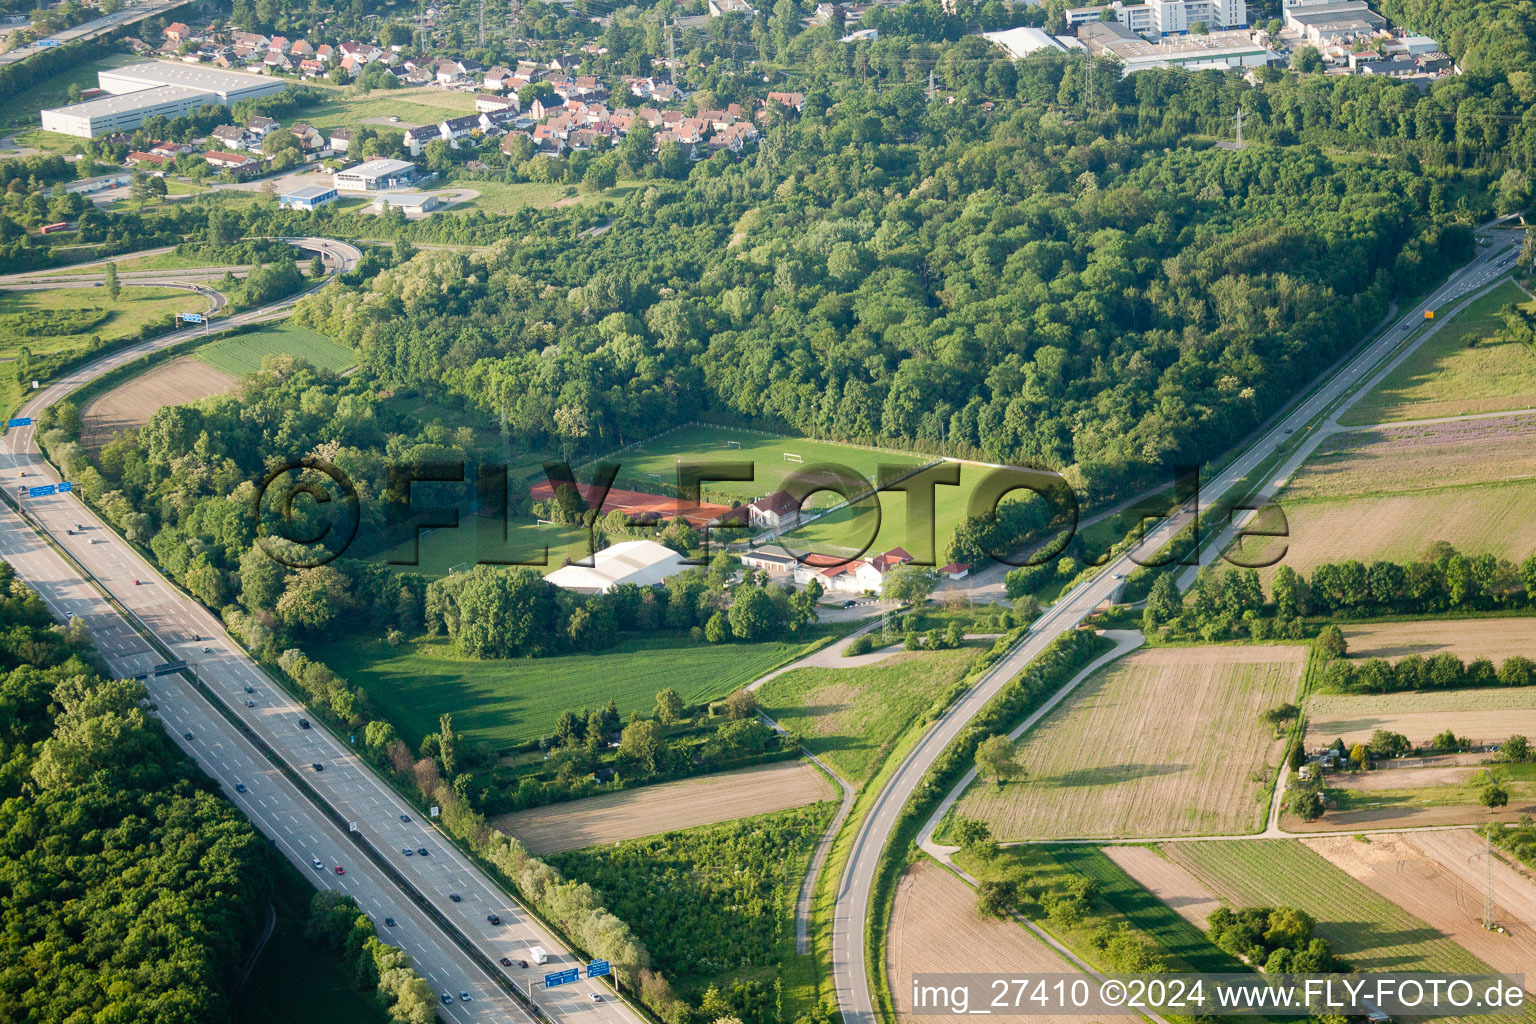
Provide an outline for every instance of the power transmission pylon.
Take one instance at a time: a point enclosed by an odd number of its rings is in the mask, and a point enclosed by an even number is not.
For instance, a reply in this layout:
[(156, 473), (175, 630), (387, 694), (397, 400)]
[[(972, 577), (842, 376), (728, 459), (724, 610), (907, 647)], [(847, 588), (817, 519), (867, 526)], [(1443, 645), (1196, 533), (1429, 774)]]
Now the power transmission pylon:
[(1472, 854), (1469, 859), (1475, 859), (1479, 856), (1483, 857), (1485, 863), (1484, 882), (1484, 902), (1482, 923), (1485, 930), (1494, 931), (1502, 931), (1496, 919), (1496, 914), (1494, 897), (1492, 864), (1493, 860), (1491, 837), (1485, 834), (1485, 850), (1480, 854)]
[(1236, 145), (1239, 149), (1243, 147), (1242, 133), (1244, 122), (1245, 113), (1242, 109), (1238, 109), (1235, 119), (1236, 131)]

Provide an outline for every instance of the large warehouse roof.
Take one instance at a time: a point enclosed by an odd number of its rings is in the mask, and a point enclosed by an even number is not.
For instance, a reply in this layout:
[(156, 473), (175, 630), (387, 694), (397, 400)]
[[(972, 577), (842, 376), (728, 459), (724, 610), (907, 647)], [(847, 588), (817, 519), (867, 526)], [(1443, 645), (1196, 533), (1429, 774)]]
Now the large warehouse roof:
[(606, 593), (621, 584), (632, 583), (641, 586), (654, 585), (690, 567), (677, 552), (656, 542), (648, 540), (636, 540), (617, 544), (596, 553), (592, 558), (593, 566), (567, 565), (545, 576), (547, 582), (563, 588), (588, 593)]
[(218, 93), (238, 93), (251, 88), (270, 87), (272, 80), (261, 76), (178, 62), (152, 61), (143, 63), (105, 70), (98, 73), (98, 81), (101, 87), (111, 92), (121, 92), (158, 86), (177, 86)]

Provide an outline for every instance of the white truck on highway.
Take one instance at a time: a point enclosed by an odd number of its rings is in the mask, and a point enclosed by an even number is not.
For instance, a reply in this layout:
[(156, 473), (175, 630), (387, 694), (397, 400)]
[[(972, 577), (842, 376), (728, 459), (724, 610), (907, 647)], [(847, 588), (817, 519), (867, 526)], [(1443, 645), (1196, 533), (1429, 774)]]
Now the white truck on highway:
[(531, 946), (528, 952), (529, 957), (535, 964), (544, 965), (548, 962), (548, 952), (540, 946)]

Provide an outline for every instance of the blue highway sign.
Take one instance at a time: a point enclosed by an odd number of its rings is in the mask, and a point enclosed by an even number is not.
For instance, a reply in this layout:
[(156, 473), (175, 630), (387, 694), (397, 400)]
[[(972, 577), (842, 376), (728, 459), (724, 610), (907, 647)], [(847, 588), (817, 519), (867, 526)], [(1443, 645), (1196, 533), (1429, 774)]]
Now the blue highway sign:
[(601, 976), (606, 976), (610, 974), (610, 963), (606, 960), (596, 960), (589, 963), (586, 970), (588, 978), (593, 978)]
[(559, 972), (546, 974), (544, 980), (546, 988), (553, 987), (576, 981), (579, 976), (579, 969), (572, 968), (567, 970)]
[(28, 489), (29, 495), (33, 497), (46, 496), (55, 494), (57, 490), (56, 485), (49, 484), (47, 485), (35, 486)]
[(200, 324), (205, 322), (205, 318), (203, 314), (199, 313), (182, 313), (179, 318), (184, 322)]
[(58, 488), (60, 493), (72, 492), (73, 486), (71, 482), (66, 481), (59, 483)]
[(19, 427), (31, 425), (32, 421), (32, 417), (16, 417), (8, 420), (7, 427)]

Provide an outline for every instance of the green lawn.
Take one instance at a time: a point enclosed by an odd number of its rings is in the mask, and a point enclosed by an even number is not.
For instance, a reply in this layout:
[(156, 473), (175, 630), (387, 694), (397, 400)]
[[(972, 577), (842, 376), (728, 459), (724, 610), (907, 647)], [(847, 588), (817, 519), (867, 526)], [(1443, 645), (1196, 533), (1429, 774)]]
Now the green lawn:
[(1317, 921), (1316, 933), (1332, 943), (1335, 952), (1363, 971), (1427, 971), (1477, 973), (1490, 971), (1485, 964), (1442, 934), (1294, 840), (1259, 840), (1165, 844), (1162, 851), (1171, 859), (1190, 870), (1224, 900), (1237, 906), (1293, 906), (1306, 912)]
[(86, 350), (93, 335), (108, 343), (136, 334), (145, 323), (170, 313), (206, 309), (204, 298), (178, 289), (124, 286), (114, 303), (103, 287), (86, 287), (29, 291), (0, 289), (0, 360), (5, 363), (0, 375), (0, 407), (12, 409), (23, 392), (16, 374), (26, 372), (21, 349), (26, 348), (34, 358)]
[(535, 182), (513, 183), (490, 181), (471, 180), (448, 183), (453, 189), (471, 189), (479, 193), (478, 197), (455, 208), (455, 210), (479, 210), (489, 214), (508, 214), (526, 207), (543, 208), (569, 196), (577, 196), (575, 186)]
[(278, 865), (274, 903), (278, 917), (276, 927), (243, 991), (232, 1000), (241, 1024), (291, 1024), (298, 1021), (325, 1021), (329, 1024), (388, 1024), (389, 1017), (374, 999), (346, 983), (346, 967), (330, 949), (305, 937), (304, 931), (314, 890), (300, 873), (285, 861)]
[(263, 358), (269, 355), (287, 354), (304, 359), (323, 369), (341, 371), (356, 364), (356, 356), (352, 351), (307, 328), (298, 325), (280, 324), (224, 338), (197, 350), (196, 357), (236, 377), (243, 377), (260, 369)]
[(1536, 405), (1536, 356), (1522, 344), (1497, 340), (1503, 326), (1496, 313), (1505, 303), (1530, 304), (1529, 296), (1512, 282), (1506, 282), (1463, 309), (1339, 420), (1348, 426), (1527, 408)]
[(39, 120), (39, 112), (43, 109), (69, 104), (68, 91), (71, 85), (79, 85), (83, 90), (98, 86), (97, 75), (99, 71), (142, 62), (142, 58), (127, 54), (119, 54), (83, 63), (64, 71), (6, 100), (3, 124), (11, 127), (36, 125)]
[(989, 645), (989, 641), (971, 641), (958, 650), (929, 652), (903, 652), (882, 663), (859, 668), (802, 668), (776, 677), (757, 691), (760, 707), (786, 729), (799, 735), (807, 749), (827, 762), (839, 775), (858, 785), (875, 772), (899, 737), (964, 675), (977, 654)]
[[(125, 274), (138, 271), (201, 269), (208, 266), (208, 261), (204, 258), (177, 255), (175, 252), (165, 252), (149, 255), (124, 258), (115, 261), (120, 273)], [(100, 263), (72, 266), (31, 275), (42, 278), (68, 276), (78, 276), (84, 274), (101, 274), (104, 270), (104, 265)]]
[(479, 660), (457, 656), (446, 640), (419, 640), (393, 649), (380, 640), (361, 638), (313, 646), (310, 653), (366, 691), (414, 750), (426, 733), (437, 731), (442, 713), (452, 713), (458, 733), (499, 746), (508, 746), (549, 734), (558, 715), (567, 709), (598, 708), (614, 698), (623, 717), (635, 709), (651, 710), (657, 692), (671, 686), (689, 703), (719, 698), (783, 663), (797, 658), (812, 642), (847, 628), (825, 626), (795, 640), (708, 645), (674, 632), (628, 636), (610, 651), (507, 661)]
[[(543, 574), (553, 572), (569, 560), (576, 561), (589, 556), (587, 533), (577, 528), (543, 524), (524, 518), (508, 519), (506, 540), (503, 544), (500, 521), (492, 518), (468, 515), (461, 511), (458, 528), (434, 528), (420, 535), (414, 545), (408, 539), (380, 552), (365, 536), (359, 549), (360, 555), (395, 566), (402, 571), (437, 577), (446, 575), (453, 569), (483, 562), (531, 564)], [(444, 485), (446, 491), (432, 493), (425, 484), (415, 488), (416, 507), (426, 509), (440, 501), (445, 505), (454, 499), (445, 492), (458, 489), (459, 494), (465, 493), (466, 485)]]
[(399, 124), (379, 124), (375, 127), (402, 131), (408, 125), (437, 123), (447, 117), (474, 112), (474, 102), (472, 94), (433, 88), (410, 88), (394, 90), (376, 90), (365, 96), (359, 96), (351, 91), (331, 90), (317, 103), (306, 106), (292, 116), (292, 120), (310, 124), (322, 130), (343, 127), (359, 127), (369, 118), (400, 117)]

